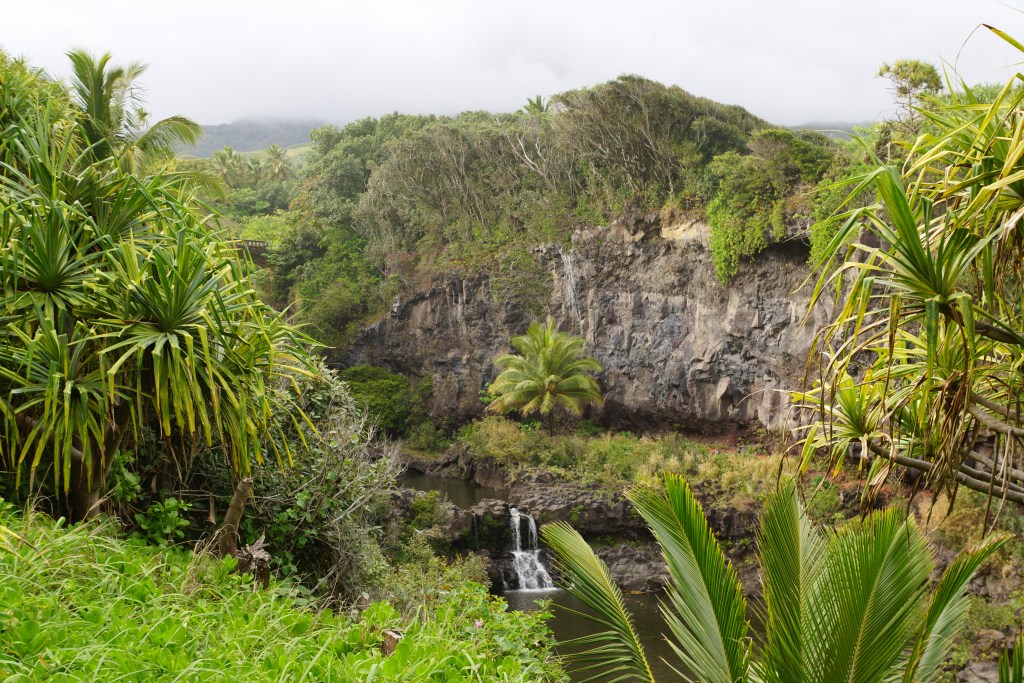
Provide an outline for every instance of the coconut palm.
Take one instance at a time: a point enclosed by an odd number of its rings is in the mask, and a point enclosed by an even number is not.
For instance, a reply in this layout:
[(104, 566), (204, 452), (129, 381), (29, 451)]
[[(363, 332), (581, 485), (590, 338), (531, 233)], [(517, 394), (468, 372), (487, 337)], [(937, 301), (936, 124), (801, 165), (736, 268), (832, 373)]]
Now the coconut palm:
[(226, 147), (214, 153), (213, 162), (215, 172), (224, 183), (232, 187), (236, 187), (242, 183), (245, 172), (245, 160), (243, 156), (237, 152), (231, 147)]
[(291, 166), (285, 149), (276, 144), (272, 144), (265, 152), (267, 169), (267, 176), (271, 179), (279, 182), (283, 182), (291, 178), (292, 174)]
[(244, 158), (243, 166), (247, 184), (254, 187), (259, 186), (267, 176), (268, 166), (264, 161), (255, 156)]
[(114, 66), (110, 64), (111, 56), (108, 52), (98, 58), (85, 50), (77, 49), (67, 53), (72, 65), (72, 89), (75, 101), (82, 112), (82, 132), (86, 141), (93, 147), (93, 154), (96, 159), (115, 158), (129, 171), (137, 172), (152, 164), (172, 156), (175, 145), (193, 145), (202, 132), (201, 126), (186, 117), (174, 116), (150, 124), (140, 101), (141, 91), (136, 80), (146, 71), (146, 65), (134, 62), (126, 66)]
[[(906, 683), (935, 680), (967, 607), (965, 589), (981, 564), (1008, 541), (1008, 536), (993, 536), (960, 554), (946, 568), (937, 584), (930, 589), (929, 578), (936, 565), (919, 528), (893, 508), (833, 530), (817, 529), (809, 522), (792, 481), (782, 487), (765, 503), (757, 537), (765, 602), (759, 613), (764, 633), (751, 632), (749, 610), (735, 571), (728, 562), (686, 480), (676, 475), (666, 475), (662, 484), (632, 487), (627, 496), (649, 525), (668, 565), (670, 585), (660, 611), (667, 628), (665, 635), (678, 658), (669, 663), (681, 679), (709, 683), (809, 683), (902, 681)], [(554, 552), (563, 587), (594, 611), (589, 617), (602, 630), (566, 645), (590, 648), (570, 657), (596, 675), (590, 680), (655, 681), (626, 605), (607, 568), (576, 531), (563, 522), (544, 526), (542, 536)]]
[(544, 100), (542, 96), (538, 94), (535, 98), (528, 98), (527, 103), (519, 111), (523, 113), (532, 116), (539, 116), (548, 112), (549, 108), (549, 102)]
[[(836, 291), (836, 321), (818, 333), (815, 385), (795, 396), (808, 418), (803, 462), (819, 449), (828, 452), (835, 466), (851, 454), (871, 468), (869, 493), (902, 466), (921, 472), (923, 483), (946, 490), (954, 498), (958, 485), (1024, 504), (1024, 312), (1024, 284), (1019, 266), (1024, 258), (1024, 130), (1019, 123), (1024, 94), (1017, 86), (1019, 75), (985, 103), (967, 85), (950, 83), (951, 98), (920, 112), (929, 121), (927, 131), (918, 138), (903, 169), (883, 166), (855, 181), (854, 194), (869, 188), (877, 192), (878, 204), (846, 213), (845, 223), (825, 253), (830, 256), (851, 243), (845, 265), (824, 271), (814, 293), (814, 301)], [(1000, 31), (991, 29), (1021, 50), (1024, 46)]]
[(536, 413), (546, 417), (553, 416), (555, 409), (563, 409), (577, 415), (581, 414), (583, 407), (589, 404), (600, 404), (602, 399), (600, 390), (592, 374), (602, 371), (600, 363), (592, 358), (580, 356), (584, 346), (583, 339), (557, 331), (553, 320), (549, 320), (543, 327), (536, 320), (529, 327), (525, 335), (514, 337), (510, 342), (520, 355), (509, 354), (499, 357), (495, 363), (502, 371), (488, 389), (496, 398), (490, 405), (491, 410), (498, 412), (517, 410), (524, 416)]
[(95, 514), (98, 497), (116, 451), (131, 445), (146, 427), (165, 439), (223, 444), (226, 460), (242, 473), (269, 452), (284, 460), (289, 457), (281, 426), (304, 418), (289, 402), (282, 387), (298, 373), (312, 373), (304, 338), (258, 300), (246, 282), (245, 269), (234, 249), (212, 227), (191, 193), (192, 186), (175, 173), (133, 174), (115, 158), (97, 159), (97, 146), (85, 125), (43, 97), (38, 107), (23, 110), (0, 134), (0, 273), (3, 306), (0, 310), (0, 460), (18, 477), (44, 471), (64, 497), (73, 520)]

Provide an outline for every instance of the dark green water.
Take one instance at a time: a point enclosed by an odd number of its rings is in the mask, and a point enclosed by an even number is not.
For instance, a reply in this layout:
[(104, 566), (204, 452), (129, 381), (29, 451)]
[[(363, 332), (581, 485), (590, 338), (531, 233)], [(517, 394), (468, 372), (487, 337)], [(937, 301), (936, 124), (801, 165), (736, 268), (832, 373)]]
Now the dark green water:
[(480, 486), (470, 481), (430, 476), (418, 473), (406, 473), (399, 478), (398, 482), (401, 487), (422, 491), (436, 491), (452, 503), (463, 509), (471, 508), (484, 499), (505, 499), (507, 492), (500, 489), (493, 489)]
[[(653, 595), (626, 595), (626, 603), (634, 618), (634, 623), (645, 649), (654, 674), (659, 683), (670, 683), (681, 680), (663, 660), (667, 660), (679, 668), (678, 658), (661, 635), (664, 629), (658, 606), (658, 597)], [(585, 607), (566, 592), (559, 590), (545, 591), (510, 591), (501, 594), (512, 610), (532, 610), (537, 608), (539, 602), (550, 599), (554, 616), (550, 624), (556, 640), (562, 642), (595, 632), (599, 629), (594, 623), (581, 616), (558, 608), (563, 606), (576, 611), (585, 611)], [(403, 475), (398, 484), (407, 488), (423, 491), (436, 491), (460, 508), (469, 509), (485, 498), (505, 499), (506, 491), (486, 488), (469, 481), (436, 477), (415, 473)], [(585, 680), (590, 674), (579, 674), (572, 677), (574, 682)]]
[[(665, 629), (658, 605), (658, 595), (625, 595), (626, 603), (633, 617), (635, 626), (640, 637), (656, 680), (660, 683), (670, 683), (682, 680), (664, 661), (672, 662), (676, 668), (682, 668), (678, 658), (662, 636)], [(597, 632), (601, 628), (589, 620), (560, 608), (565, 607), (578, 611), (586, 611), (585, 606), (563, 590), (554, 590), (545, 592), (512, 591), (501, 594), (511, 609), (526, 610), (536, 609), (540, 601), (551, 600), (553, 617), (549, 624), (557, 641), (561, 642)], [(571, 675), (573, 681), (583, 681), (592, 673)]]

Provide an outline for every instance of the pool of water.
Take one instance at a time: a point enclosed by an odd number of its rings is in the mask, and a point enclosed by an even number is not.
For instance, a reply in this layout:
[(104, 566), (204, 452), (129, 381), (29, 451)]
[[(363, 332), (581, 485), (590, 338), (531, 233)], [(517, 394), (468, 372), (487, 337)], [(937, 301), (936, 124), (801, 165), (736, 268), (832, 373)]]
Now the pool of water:
[(449, 501), (460, 508), (465, 509), (471, 508), (484, 499), (504, 499), (508, 493), (501, 489), (494, 489), (480, 486), (470, 481), (431, 476), (420, 473), (409, 472), (399, 477), (398, 484), (403, 487), (421, 491), (436, 491)]
[[(649, 663), (657, 681), (668, 683), (681, 680), (666, 662), (681, 670), (685, 670), (678, 658), (662, 635), (667, 629), (661, 617), (658, 604), (659, 595), (625, 595), (626, 604), (634, 619), (634, 624), (645, 650)], [(501, 594), (512, 610), (535, 610), (540, 601), (548, 600), (552, 602), (553, 617), (549, 624), (557, 641), (562, 642), (602, 630), (597, 624), (562, 608), (578, 611), (587, 611), (585, 606), (566, 592), (558, 589), (550, 591), (509, 591)], [(573, 674), (569, 665), (572, 681), (585, 681), (592, 673)]]
[[(667, 630), (661, 618), (657, 595), (625, 595), (627, 606), (634, 618), (634, 624), (643, 644), (656, 681), (668, 683), (681, 680), (665, 661), (671, 662), (674, 667), (682, 669), (682, 665), (662, 635)], [(550, 625), (556, 641), (563, 642), (599, 631), (599, 626), (580, 615), (567, 610), (586, 611), (585, 606), (563, 590), (554, 589), (538, 591), (508, 591), (501, 594), (513, 610), (534, 610), (541, 601), (551, 600), (553, 616)], [(482, 487), (470, 481), (430, 476), (419, 473), (406, 473), (397, 482), (403, 487), (423, 491), (436, 491), (452, 503), (463, 509), (471, 508), (484, 499), (505, 499), (507, 491)], [(574, 682), (585, 681), (592, 673), (570, 674)]]

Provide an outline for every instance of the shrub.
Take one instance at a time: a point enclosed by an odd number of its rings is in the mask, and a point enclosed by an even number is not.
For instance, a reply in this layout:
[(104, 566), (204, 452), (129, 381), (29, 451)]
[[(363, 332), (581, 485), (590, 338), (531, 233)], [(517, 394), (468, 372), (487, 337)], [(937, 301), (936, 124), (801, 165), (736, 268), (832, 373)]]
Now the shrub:
[(408, 379), (400, 375), (392, 373), (383, 368), (365, 365), (351, 367), (342, 371), (339, 376), (347, 385), (350, 394), (358, 405), (365, 408), (367, 412), (378, 425), (392, 435), (404, 435), (409, 427), (410, 420), (419, 408), (417, 396)]
[(414, 450), (429, 453), (439, 453), (448, 447), (451, 443), (451, 439), (446, 435), (444, 430), (439, 428), (431, 420), (424, 420), (409, 429), (404, 445)]
[(172, 497), (159, 501), (154, 501), (146, 510), (135, 515), (137, 530), (131, 535), (135, 538), (140, 538), (149, 543), (163, 547), (185, 537), (185, 529), (191, 524), (186, 516), (192, 505)]

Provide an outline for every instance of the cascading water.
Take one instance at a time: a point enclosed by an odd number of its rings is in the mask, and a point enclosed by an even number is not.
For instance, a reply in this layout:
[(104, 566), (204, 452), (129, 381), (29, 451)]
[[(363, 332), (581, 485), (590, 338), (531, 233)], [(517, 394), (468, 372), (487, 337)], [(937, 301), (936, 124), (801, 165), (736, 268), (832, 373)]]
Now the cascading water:
[(559, 253), (562, 259), (564, 275), (563, 282), (563, 297), (565, 301), (565, 305), (572, 319), (579, 327), (582, 334), (583, 330), (583, 318), (580, 312), (578, 303), (579, 269), (573, 252), (564, 250), (560, 248)]
[(524, 550), (521, 529), (521, 521), (523, 516), (517, 508), (510, 507), (510, 526), (513, 561), (512, 566), (517, 578), (519, 590), (535, 591), (549, 590), (554, 587), (550, 576), (540, 560), (537, 539), (537, 531), (535, 521), (529, 514), (525, 514), (527, 525), (527, 546)]

